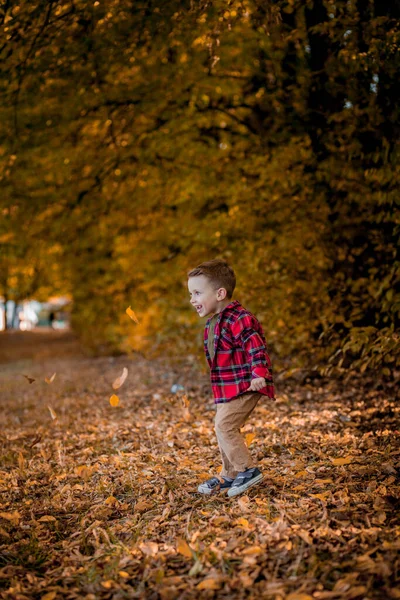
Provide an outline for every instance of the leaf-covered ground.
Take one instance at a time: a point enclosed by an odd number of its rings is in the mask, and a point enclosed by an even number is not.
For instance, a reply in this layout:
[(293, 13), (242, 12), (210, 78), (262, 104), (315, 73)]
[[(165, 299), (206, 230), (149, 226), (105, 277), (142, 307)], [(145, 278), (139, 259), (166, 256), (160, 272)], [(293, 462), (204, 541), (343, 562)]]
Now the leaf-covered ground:
[[(263, 401), (243, 430), (265, 476), (263, 484), (238, 497), (201, 497), (196, 491), (198, 483), (209, 476), (220, 463), (213, 427), (214, 410), (207, 375), (192, 363), (182, 370), (167, 361), (150, 362), (141, 357), (85, 358), (68, 334), (1, 334), (0, 338), (2, 418), (0, 484), (0, 597), (6, 599), (144, 598), (165, 600), (179, 598), (269, 598), (279, 600), (400, 598), (398, 583), (400, 562), (399, 483), (399, 408), (391, 391), (363, 388), (358, 381), (344, 386), (334, 382), (294, 384), (293, 379), (279, 382), (278, 402)], [(124, 368), (130, 372), (123, 386), (114, 392), (112, 384)], [(169, 392), (174, 383), (185, 385), (187, 397)], [(119, 395), (119, 405), (113, 408), (108, 401), (113, 392)]]

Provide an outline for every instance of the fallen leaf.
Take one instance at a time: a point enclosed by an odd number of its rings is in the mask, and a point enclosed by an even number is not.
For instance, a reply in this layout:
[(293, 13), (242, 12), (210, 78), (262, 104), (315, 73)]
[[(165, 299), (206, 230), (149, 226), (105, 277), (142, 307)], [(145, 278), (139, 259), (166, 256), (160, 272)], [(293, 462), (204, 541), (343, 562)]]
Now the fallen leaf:
[(213, 578), (206, 578), (195, 587), (199, 590), (216, 590), (220, 589), (221, 585), (221, 581), (219, 579)]
[(146, 555), (149, 556), (155, 556), (158, 552), (158, 544), (155, 542), (147, 541), (149, 542), (144, 542), (139, 545), (140, 550)]
[(256, 545), (246, 548), (242, 553), (242, 554), (247, 556), (258, 555), (264, 552), (265, 550), (260, 546)]
[(112, 580), (108, 580), (101, 582), (101, 584), (104, 588), (109, 589), (114, 585), (114, 581)]
[(104, 503), (107, 505), (114, 506), (119, 501), (115, 497), (111, 495), (106, 499)]
[(134, 312), (131, 308), (131, 306), (130, 306), (126, 309), (126, 313), (135, 323), (139, 324), (139, 322)]
[(193, 553), (190, 547), (187, 542), (183, 539), (178, 537), (177, 542), (177, 552), (188, 558), (193, 558)]
[(56, 596), (57, 596), (57, 592), (56, 591), (52, 591), (47, 593), (43, 596), (42, 595), (40, 600), (55, 600)]
[(38, 519), (39, 522), (54, 522), (58, 520), (54, 517), (55, 516), (50, 515), (45, 515)]
[(112, 386), (114, 390), (116, 390), (120, 388), (124, 383), (128, 375), (128, 369), (124, 367), (121, 376), (120, 376), (113, 382)]
[(1, 526), (0, 529), (0, 535), (2, 535), (4, 537), (10, 538), (10, 536), (6, 530), (4, 530)]
[(120, 571), (118, 572), (121, 577), (125, 578), (129, 578), (130, 576), (128, 572), (124, 571)]
[(313, 541), (310, 535), (306, 530), (302, 529), (296, 532), (297, 535), (307, 543), (307, 544), (312, 545)]
[(248, 496), (241, 496), (238, 500), (238, 504), (242, 511), (245, 512), (249, 512), (250, 508), (249, 509), (250, 500)]
[(136, 503), (134, 509), (138, 512), (143, 512), (151, 508), (152, 508), (153, 504), (150, 502), (145, 500), (141, 500), (137, 502)]
[(352, 457), (350, 456), (346, 456), (348, 457), (340, 458), (330, 458), (331, 461), (334, 466), (338, 466), (350, 464), (352, 461)]
[(236, 523), (241, 526), (245, 528), (248, 528), (249, 526), (249, 524), (248, 520), (242, 517), (241, 517), (237, 519)]
[(55, 420), (57, 417), (57, 415), (51, 406), (48, 405), (48, 408), (52, 419)]
[(313, 600), (313, 597), (308, 594), (300, 592), (293, 592), (286, 596), (286, 600)]
[(26, 375), (22, 375), (28, 380), (29, 384), (33, 384), (31, 383), (35, 382), (35, 379), (30, 377)]
[(54, 374), (49, 378), (45, 378), (45, 381), (47, 384), (51, 384), (54, 380), (56, 376), (56, 373), (52, 373)]
[(116, 407), (119, 405), (119, 397), (117, 395), (113, 394), (110, 398), (109, 401), (111, 406)]
[(21, 518), (21, 516), (19, 512), (17, 511), (13, 511), (12, 513), (0, 512), (0, 518), (2, 518), (11, 522), (14, 522), (15, 524), (19, 524), (18, 523)]

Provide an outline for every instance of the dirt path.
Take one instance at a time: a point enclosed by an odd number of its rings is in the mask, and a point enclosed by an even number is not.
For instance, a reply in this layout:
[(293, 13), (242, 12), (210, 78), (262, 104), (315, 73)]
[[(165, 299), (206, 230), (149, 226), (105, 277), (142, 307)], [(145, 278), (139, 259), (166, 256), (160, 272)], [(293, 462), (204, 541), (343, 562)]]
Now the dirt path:
[[(161, 361), (150, 362), (141, 357), (87, 358), (71, 334), (45, 332), (0, 335), (0, 384), (2, 413), (0, 483), (0, 598), (54, 600), (58, 598), (148, 598), (165, 600), (179, 598), (267, 598), (282, 600), (400, 598), (394, 579), (399, 571), (400, 538), (399, 507), (399, 412), (395, 400), (379, 389), (364, 392), (356, 385), (342, 390), (335, 384), (294, 386), (293, 382), (280, 383), (277, 403), (261, 402), (244, 431), (265, 476), (263, 484), (242, 497), (230, 499), (222, 495), (205, 499), (196, 493), (197, 483), (211, 474), (219, 463), (208, 380), (194, 365), (182, 370)], [(125, 366), (129, 371), (128, 380), (118, 392), (120, 403), (116, 408), (109, 405), (113, 382)], [(169, 393), (172, 383), (186, 385), (187, 398)], [(56, 371), (56, 377), (51, 385), (43, 381)], [(36, 379), (31, 384), (23, 375)]]

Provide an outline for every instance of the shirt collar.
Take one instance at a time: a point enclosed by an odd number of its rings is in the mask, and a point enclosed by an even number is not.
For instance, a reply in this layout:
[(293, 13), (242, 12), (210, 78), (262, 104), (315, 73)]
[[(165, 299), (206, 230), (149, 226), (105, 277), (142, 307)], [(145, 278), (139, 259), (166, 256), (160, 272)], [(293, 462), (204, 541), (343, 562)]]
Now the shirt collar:
[[(229, 309), (231, 309), (237, 306), (238, 305), (240, 305), (239, 301), (235, 300), (232, 300), (231, 302), (222, 309), (220, 313), (216, 313), (218, 316), (219, 318), (222, 314), (222, 313)], [(215, 315), (215, 314), (207, 320), (206, 325), (208, 325), (211, 320)]]

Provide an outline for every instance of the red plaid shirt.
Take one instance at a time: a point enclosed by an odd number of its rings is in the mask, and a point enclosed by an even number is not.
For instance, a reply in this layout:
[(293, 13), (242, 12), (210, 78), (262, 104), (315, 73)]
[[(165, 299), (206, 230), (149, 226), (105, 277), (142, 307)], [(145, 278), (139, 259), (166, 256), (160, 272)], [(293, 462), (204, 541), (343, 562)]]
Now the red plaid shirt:
[(268, 383), (258, 392), (271, 398), (275, 398), (275, 393), (272, 375), (271, 362), (267, 352), (266, 343), (261, 325), (255, 316), (243, 307), (238, 301), (234, 300), (222, 310), (215, 324), (214, 339), (214, 356), (212, 361), (208, 349), (208, 339), (211, 316), (206, 322), (204, 334), (204, 347), (207, 360), (210, 367), (211, 383), (216, 404), (228, 402), (237, 396), (247, 391), (253, 378), (264, 377)]

